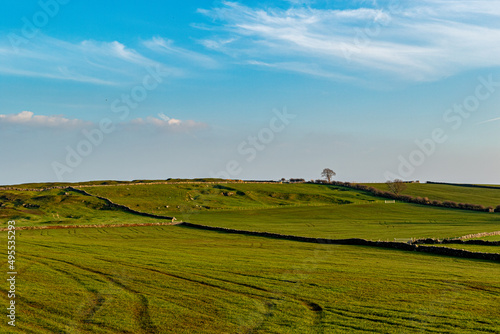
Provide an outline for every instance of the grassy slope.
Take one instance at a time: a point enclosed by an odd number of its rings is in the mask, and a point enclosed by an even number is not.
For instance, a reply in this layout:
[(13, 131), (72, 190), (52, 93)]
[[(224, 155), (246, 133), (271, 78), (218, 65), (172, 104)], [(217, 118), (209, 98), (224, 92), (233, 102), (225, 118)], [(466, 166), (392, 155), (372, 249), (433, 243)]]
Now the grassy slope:
[(148, 185), (105, 187), (96, 187), (84, 188), (90, 193), (106, 197), (118, 203), (127, 205), (140, 210), (155, 213), (172, 215), (198, 211), (221, 210), (257, 209), (283, 206), (340, 204), (357, 203), (368, 203), (384, 200), (365, 193), (348, 189), (343, 187), (305, 184), (247, 184), (234, 183), (230, 184), (207, 185), (201, 184), (173, 185)]
[[(370, 332), (391, 333), (414, 332), (465, 333), (483, 332), (498, 333), (500, 326), (500, 267), (496, 263), (350, 246), (318, 245), (235, 235), (227, 235), (178, 227), (148, 227), (82, 230), (22, 231), (17, 237), (22, 246), (19, 250), (18, 315), (18, 331), (25, 333), (52, 333), (57, 332), (108, 333), (207, 333), (237, 332), (270, 333), (355, 333)], [(2, 304), (6, 304), (5, 285), (1, 285)], [(6, 321), (1, 321), (0, 331), (8, 332)], [(0, 246), (4, 249), (6, 237), (3, 232)], [(5, 273), (5, 261), (1, 261), (0, 268)]]
[(111, 180), (79, 182), (69, 183), (71, 182), (47, 183), (28, 183), (16, 185), (0, 185), (0, 187), (12, 187), (22, 189), (37, 189), (53, 187), (64, 187), (84, 185), (84, 186), (99, 185), (112, 185), (137, 184), (148, 183), (171, 182), (180, 183), (187, 182), (185, 183), (194, 182), (211, 182), (226, 181), (221, 179), (206, 178), (204, 179), (188, 179), (148, 180), (121, 181)]
[[(431, 200), (448, 201), (453, 201), (459, 203), (465, 203), (478, 204), (486, 206), (491, 206), (495, 207), (500, 204), (500, 186), (499, 189), (476, 188), (447, 185), (433, 184), (407, 184), (407, 188), (402, 194), (418, 197), (427, 197)], [(365, 184), (381, 190), (388, 191), (387, 184), (373, 183), (371, 184)]]
[[(65, 225), (106, 224), (114, 224), (146, 222), (158, 222), (158, 219), (152, 219), (139, 217), (123, 212), (109, 209), (104, 201), (91, 197), (78, 194), (74, 192), (67, 192), (63, 190), (50, 190), (41, 192), (19, 191), (0, 191), (0, 203), (5, 204), (0, 209), (0, 227), (6, 227), (8, 220), (15, 220), (17, 226)], [(23, 204), (35, 205), (39, 207), (24, 207)]]
[[(360, 238), (388, 240), (395, 238), (456, 237), (472, 233), (500, 230), (500, 215), (407, 204), (386, 204), (381, 200), (366, 193), (335, 186), (300, 184), (232, 184), (145, 185), (94, 187), (84, 189), (92, 193), (110, 198), (114, 201), (145, 212), (173, 215), (183, 221), (233, 228), (329, 238)], [(36, 225), (131, 223), (143, 222), (143, 218), (107, 208), (104, 201), (63, 190), (52, 190), (40, 192), (0, 191), (0, 201), (5, 205), (0, 210), (1, 226), (6, 226), (8, 219), (16, 219), (17, 226)], [(21, 204), (36, 204), (40, 208), (25, 208)], [(159, 220), (145, 219), (150, 223)]]
[[(414, 238), (429, 237), (456, 237), (472, 233), (496, 231), (500, 229), (500, 215), (407, 204), (384, 204), (383, 200), (365, 193), (341, 187), (304, 184), (230, 184), (226, 185), (164, 185), (121, 187), (95, 187), (86, 189), (91, 193), (107, 197), (118, 203), (128, 205), (143, 211), (172, 215), (185, 221), (223, 227), (329, 238), (347, 238), (358, 237), (372, 239)], [(232, 197), (224, 195), (233, 192)], [(342, 203), (352, 203), (336, 205)]]

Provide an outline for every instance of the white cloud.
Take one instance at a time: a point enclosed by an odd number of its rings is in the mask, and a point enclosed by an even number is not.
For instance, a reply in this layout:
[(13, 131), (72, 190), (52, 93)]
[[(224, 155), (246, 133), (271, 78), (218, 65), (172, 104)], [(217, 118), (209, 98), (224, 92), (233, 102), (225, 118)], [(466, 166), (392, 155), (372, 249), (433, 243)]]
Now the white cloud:
[(17, 114), (0, 114), (0, 124), (13, 124), (34, 126), (41, 127), (74, 127), (86, 125), (91, 123), (76, 119), (69, 119), (62, 116), (52, 116), (36, 115), (30, 111), (23, 111)]
[[(95, 123), (78, 119), (70, 119), (60, 115), (51, 116), (37, 115), (30, 111), (23, 111), (16, 114), (0, 114), (0, 126), (4, 124), (12, 126), (14, 125), (35, 127), (40, 128), (62, 128), (69, 129), (80, 128), (86, 126), (93, 126)], [(168, 117), (160, 113), (160, 118), (153, 117), (139, 118), (132, 120), (129, 122), (119, 124), (123, 126), (131, 125), (141, 127), (152, 126), (156, 128), (174, 132), (186, 132), (208, 128), (208, 124), (191, 120), (181, 120)]]
[(168, 130), (185, 132), (186, 131), (203, 129), (208, 127), (207, 123), (198, 122), (191, 120), (181, 120), (172, 118), (164, 117), (161, 119), (150, 116), (144, 119), (140, 118), (135, 119), (130, 122), (133, 125), (137, 125), (142, 126), (147, 125), (156, 127), (162, 129)]
[[(293, 71), (326, 77), (340, 75), (361, 77), (365, 71), (373, 71), (400, 79), (415, 81), (435, 80), (464, 71), (480, 68), (500, 66), (500, 1), (449, 1), (426, 0), (420, 1), (397, 2), (395, 7), (393, 1), (372, 2), (369, 8), (360, 1), (359, 8), (342, 10), (322, 9), (314, 8), (314, 3), (309, 6), (292, 6), (287, 9), (250, 7), (234, 2), (223, 2), (222, 6), (199, 12), (213, 19), (218, 30), (201, 43), (208, 48), (221, 51), (234, 57), (260, 62), (266, 66), (280, 67), (287, 71)], [(303, 66), (281, 66), (279, 64), (299, 64)], [(303, 71), (306, 66), (315, 70)], [(219, 41), (229, 41), (223, 44)]]

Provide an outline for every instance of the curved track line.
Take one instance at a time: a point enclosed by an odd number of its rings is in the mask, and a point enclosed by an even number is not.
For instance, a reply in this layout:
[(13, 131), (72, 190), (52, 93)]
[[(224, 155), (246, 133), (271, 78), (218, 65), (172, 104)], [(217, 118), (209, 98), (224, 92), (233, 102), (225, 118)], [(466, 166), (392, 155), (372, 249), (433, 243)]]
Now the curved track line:
[[(149, 334), (155, 334), (159, 333), (157, 328), (152, 321), (149, 312), (149, 301), (144, 295), (120, 282), (112, 277), (112, 275), (93, 269), (82, 266), (68, 261), (47, 257), (42, 257), (43, 259), (47, 259), (67, 264), (73, 266), (82, 270), (90, 272), (100, 276), (124, 290), (129, 292), (136, 296), (140, 300), (140, 305), (137, 314), (138, 322), (143, 332)], [(31, 256), (40, 257), (35, 255), (34, 255)]]
[[(118, 333), (129, 334), (133, 334), (133, 332), (125, 331), (112, 327), (102, 323), (96, 323), (92, 321), (94, 316), (103, 305), (107, 299), (96, 290), (88, 287), (80, 278), (73, 274), (67, 271), (53, 266), (40, 260), (30, 260), (43, 265), (44, 265), (52, 269), (69, 277), (76, 282), (92, 295), (89, 306), (83, 313), (80, 320), (77, 321), (82, 328), (86, 324), (92, 324)], [(29, 258), (38, 258), (49, 259), (34, 255), (23, 255)]]

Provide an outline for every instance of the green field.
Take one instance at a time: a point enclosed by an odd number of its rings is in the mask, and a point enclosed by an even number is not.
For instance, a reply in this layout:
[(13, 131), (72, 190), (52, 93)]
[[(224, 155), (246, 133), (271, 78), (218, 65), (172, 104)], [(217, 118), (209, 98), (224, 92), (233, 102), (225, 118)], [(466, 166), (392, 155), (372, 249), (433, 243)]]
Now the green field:
[[(243, 184), (209, 185), (162, 185), (123, 187), (100, 187), (84, 188), (88, 192), (111, 199), (115, 202), (133, 207), (141, 211), (172, 215), (184, 221), (222, 227), (305, 236), (332, 238), (359, 238), (389, 240), (396, 238), (451, 238), (479, 232), (490, 232), (500, 230), (500, 214), (455, 210), (403, 203), (385, 204), (385, 200), (364, 192), (336, 186), (304, 184)], [(229, 193), (235, 194), (230, 196), (223, 196)]]
[[(178, 225), (172, 226), (34, 230), (17, 231), (17, 327), (14, 331), (3, 321), (0, 325), (0, 333), (367, 333), (500, 333), (500, 265), (496, 262), (360, 246), (324, 245), (199, 230)], [(374, 240), (457, 237), (467, 234), (500, 230), (500, 214), (486, 213), (401, 203), (385, 204), (385, 200), (364, 192), (336, 186), (306, 184), (204, 183), (91, 186), (82, 189), (139, 211), (172, 216), (193, 223), (238, 229), (327, 238), (362, 238)], [(107, 205), (106, 201), (67, 190), (55, 189), (43, 191), (0, 191), (0, 227), (5, 227), (8, 220), (16, 219), (16, 226), (33, 226), (135, 224), (166, 221), (132, 214)], [(461, 249), (497, 253), (498, 246), (440, 245)], [(7, 306), (7, 285), (1, 285), (0, 292), (2, 303)], [(0, 232), (0, 247), (6, 250), (7, 232)], [(461, 187), (449, 187), (449, 197), (464, 196), (450, 191)], [(7, 273), (7, 255), (0, 266)], [(429, 184), (429, 195), (435, 189)], [(499, 240), (497, 236), (482, 239)]]
[(115, 210), (107, 206), (106, 202), (89, 196), (84, 196), (74, 192), (62, 190), (48, 190), (43, 192), (29, 191), (0, 191), (0, 208), (0, 227), (6, 227), (8, 220), (15, 220), (17, 226), (24, 226), (91, 225), (133, 223), (148, 223), (157, 222), (159, 220), (135, 216), (121, 211)]
[[(374, 332), (385, 333), (460, 333), (483, 332), (498, 333), (500, 328), (500, 268), (497, 263), (443, 257), (407, 252), (348, 246), (320, 245), (207, 232), (178, 227), (147, 227), (81, 230), (22, 231), (17, 238), (23, 246), (19, 249), (18, 322), (18, 332), (37, 333), (330, 333)], [(8, 330), (4, 321), (1, 328)]]
[[(431, 200), (446, 201), (453, 201), (459, 203), (467, 203), (495, 207), (500, 205), (500, 187), (495, 189), (467, 187), (458, 185), (428, 184), (416, 183), (408, 183), (406, 190), (401, 194), (417, 197), (427, 197)], [(374, 187), (381, 190), (388, 191), (387, 185), (382, 183), (370, 183), (365, 185)]]
[(490, 236), (478, 238), (477, 239), (485, 240), (490, 241), (500, 241), (500, 235), (496, 235), (494, 236)]
[(171, 215), (218, 210), (235, 210), (258, 209), (287, 206), (307, 206), (362, 203), (371, 203), (385, 200), (367, 193), (336, 186), (307, 184), (267, 184), (232, 183), (228, 184), (173, 184), (97, 187), (87, 187), (83, 189), (90, 193), (108, 198), (117, 203), (123, 204), (140, 210), (154, 213)]
[(474, 252), (493, 253), (500, 254), (500, 246), (477, 245), (470, 244), (437, 244), (431, 246), (438, 246), (451, 248), (456, 249), (460, 249)]
[(491, 232), (500, 230), (500, 215), (430, 207), (411, 204), (371, 204), (361, 205), (324, 206), (312, 208), (306, 207), (299, 207), (259, 210), (195, 213), (186, 216), (187, 221), (208, 225), (255, 231), (263, 231), (286, 234), (337, 239), (342, 238), (362, 238), (376, 240), (391, 240), (395, 238), (451, 238), (479, 232)]

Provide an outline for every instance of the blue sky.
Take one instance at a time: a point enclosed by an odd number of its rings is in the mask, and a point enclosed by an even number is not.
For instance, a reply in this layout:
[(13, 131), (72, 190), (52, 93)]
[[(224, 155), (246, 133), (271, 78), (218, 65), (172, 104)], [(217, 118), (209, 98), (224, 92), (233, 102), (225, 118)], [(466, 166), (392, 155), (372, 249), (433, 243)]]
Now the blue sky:
[(342, 181), (382, 181), (395, 178), (458, 182), (500, 183), (500, 154), (498, 150), (500, 118), (500, 1), (328, 1), (149, 1), (145, 3), (122, 1), (27, 0), (23, 2), (4, 0), (0, 21), (0, 184), (42, 181), (78, 181), (100, 179), (162, 179), (172, 177), (227, 177), (239, 179), (319, 178), (322, 168), (331, 167)]

